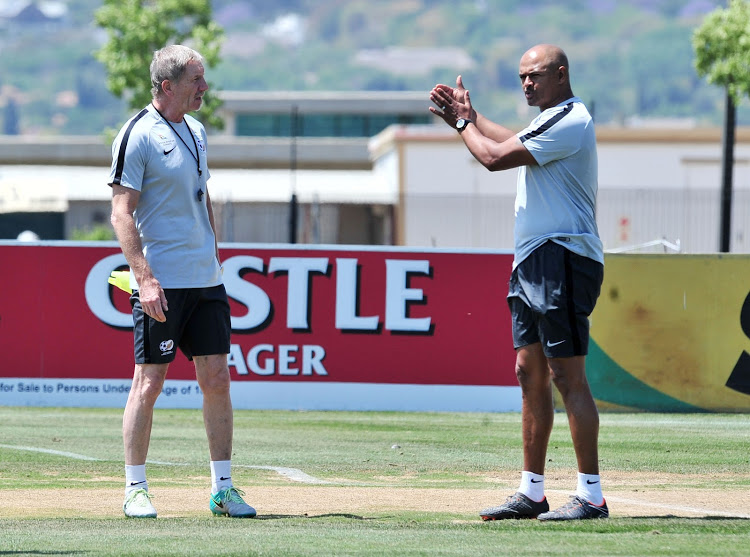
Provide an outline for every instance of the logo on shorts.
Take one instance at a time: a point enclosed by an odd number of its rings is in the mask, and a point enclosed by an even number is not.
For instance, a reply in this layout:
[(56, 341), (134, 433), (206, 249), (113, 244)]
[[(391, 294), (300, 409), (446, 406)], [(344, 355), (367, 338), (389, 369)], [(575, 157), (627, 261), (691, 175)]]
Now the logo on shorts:
[(551, 347), (550, 348), (561, 344), (565, 342), (565, 340), (558, 341), (553, 343), (548, 340), (547, 343), (547, 347)]
[(159, 347), (161, 352), (163, 356), (166, 355), (170, 354), (173, 352), (174, 344), (174, 340), (170, 339), (161, 342)]

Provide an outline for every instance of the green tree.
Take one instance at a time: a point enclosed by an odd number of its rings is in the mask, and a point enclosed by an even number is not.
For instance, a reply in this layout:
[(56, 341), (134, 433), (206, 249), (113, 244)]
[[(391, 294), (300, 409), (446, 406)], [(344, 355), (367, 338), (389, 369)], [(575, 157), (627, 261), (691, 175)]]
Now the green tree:
[[(149, 70), (154, 51), (170, 44), (185, 44), (201, 53), (208, 68), (212, 68), (219, 63), (223, 29), (213, 20), (210, 0), (103, 0), (103, 5), (95, 13), (95, 23), (108, 32), (108, 41), (96, 54), (97, 59), (105, 65), (108, 74), (107, 85), (110, 91), (118, 97), (126, 99), (130, 108), (134, 110), (140, 109), (151, 101)], [(201, 110), (201, 121), (216, 129), (223, 129), (223, 123), (217, 112), (221, 102), (211, 88), (205, 96)]]
[(725, 87), (737, 104), (745, 95), (750, 95), (750, 4), (745, 0), (731, 0), (728, 9), (719, 8), (708, 14), (693, 36), (693, 44), (695, 55), (695, 67), (699, 76), (707, 78), (708, 82)]
[(722, 86), (726, 89), (726, 100), (723, 144), (720, 231), (720, 252), (729, 252), (730, 248), (733, 168), (734, 164), (734, 149), (736, 125), (736, 106), (744, 96), (750, 94), (750, 6), (746, 0), (731, 0), (727, 9), (718, 8), (709, 14), (693, 36), (693, 43), (695, 54), (695, 67), (700, 76), (707, 76), (708, 82)]

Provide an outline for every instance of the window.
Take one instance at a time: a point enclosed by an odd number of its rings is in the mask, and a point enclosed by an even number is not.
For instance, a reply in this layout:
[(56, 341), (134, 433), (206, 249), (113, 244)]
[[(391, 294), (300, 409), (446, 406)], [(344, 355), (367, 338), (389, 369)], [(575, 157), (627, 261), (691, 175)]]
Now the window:
[[(392, 124), (427, 124), (430, 120), (429, 115), (403, 114), (367, 115), (355, 114), (316, 114), (300, 114), (298, 118), (297, 133), (299, 137), (370, 137), (377, 134)], [(264, 137), (292, 137), (292, 120), (291, 113), (281, 113), (279, 114), (237, 114), (236, 119), (236, 135), (241, 136)]]

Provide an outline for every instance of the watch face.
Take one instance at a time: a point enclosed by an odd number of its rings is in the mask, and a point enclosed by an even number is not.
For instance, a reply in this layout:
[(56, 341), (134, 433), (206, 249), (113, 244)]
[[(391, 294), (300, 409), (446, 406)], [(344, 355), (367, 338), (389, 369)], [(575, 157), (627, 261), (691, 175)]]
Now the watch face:
[(466, 125), (466, 120), (461, 118), (457, 120), (456, 127), (458, 129), (463, 129)]

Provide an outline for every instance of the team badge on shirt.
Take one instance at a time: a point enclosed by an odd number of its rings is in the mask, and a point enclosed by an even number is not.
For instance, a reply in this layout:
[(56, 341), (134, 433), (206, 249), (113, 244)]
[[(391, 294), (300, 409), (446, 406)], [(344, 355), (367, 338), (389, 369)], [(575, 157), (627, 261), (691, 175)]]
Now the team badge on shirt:
[(173, 137), (166, 136), (158, 132), (154, 132), (158, 146), (158, 150), (163, 151), (163, 155), (168, 155), (176, 146), (176, 139)]

